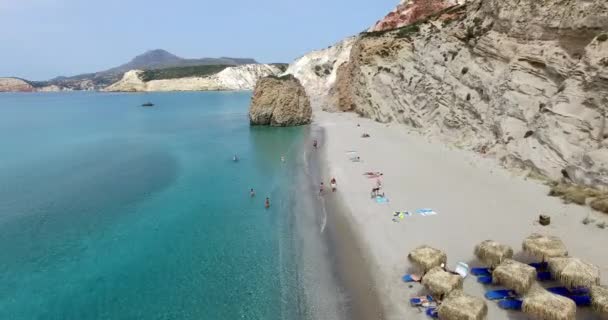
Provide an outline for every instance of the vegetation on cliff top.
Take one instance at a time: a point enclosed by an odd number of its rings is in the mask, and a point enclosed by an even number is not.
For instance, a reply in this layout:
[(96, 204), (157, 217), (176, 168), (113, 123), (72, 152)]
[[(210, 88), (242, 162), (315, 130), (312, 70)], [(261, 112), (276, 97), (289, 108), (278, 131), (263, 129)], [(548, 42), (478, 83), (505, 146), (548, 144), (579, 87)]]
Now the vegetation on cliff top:
[(228, 67), (232, 65), (199, 65), (197, 66), (174, 67), (159, 69), (146, 70), (142, 73), (140, 77), (142, 81), (146, 82), (154, 80), (169, 79), (181, 78), (190, 77), (203, 77), (212, 75), (220, 72)]

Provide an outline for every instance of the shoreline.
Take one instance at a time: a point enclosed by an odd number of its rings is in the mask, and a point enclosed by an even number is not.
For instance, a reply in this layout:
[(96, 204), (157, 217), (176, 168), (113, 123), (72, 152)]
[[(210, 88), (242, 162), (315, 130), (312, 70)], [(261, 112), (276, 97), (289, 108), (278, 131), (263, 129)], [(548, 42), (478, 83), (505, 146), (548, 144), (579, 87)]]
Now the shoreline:
[[(590, 244), (603, 242), (608, 238), (608, 230), (580, 223), (586, 217), (607, 221), (608, 217), (583, 206), (562, 203), (560, 199), (547, 196), (548, 187), (536, 181), (519, 176), (504, 168), (494, 159), (432, 141), (426, 137), (408, 133), (407, 127), (396, 124), (383, 124), (348, 113), (331, 113), (315, 110), (314, 124), (325, 132), (321, 145), (326, 166), (325, 181), (335, 176), (338, 181), (338, 197), (328, 197), (328, 208), (334, 201), (342, 201), (345, 210), (335, 210), (345, 217), (335, 225), (346, 224), (350, 230), (349, 234), (356, 238), (362, 253), (362, 266), (371, 274), (378, 300), (382, 302), (384, 313), (383, 319), (425, 319), (426, 315), (407, 303), (409, 298), (429, 293), (419, 284), (408, 285), (401, 281), (401, 276), (414, 269), (407, 259), (408, 252), (420, 245), (427, 244), (447, 252), (449, 268), (461, 261), (468, 263), (470, 267), (482, 266), (473, 255), (474, 246), (484, 240), (491, 239), (514, 247), (517, 260), (529, 262), (535, 259), (521, 254), (521, 241), (533, 232), (558, 236), (563, 240), (572, 256), (581, 258), (599, 266), (601, 274), (608, 274), (608, 258), (599, 247)], [(384, 173), (382, 180), (383, 189), (389, 199), (389, 203), (379, 204), (369, 198), (369, 191), (376, 181), (362, 176), (363, 172), (380, 171)], [(493, 301), (486, 301), (489, 309), (488, 319), (526, 319), (522, 313), (501, 311)], [(393, 222), (393, 211), (414, 211), (420, 208), (433, 208), (438, 214), (434, 216), (409, 216)], [(479, 285), (472, 276), (464, 280), (464, 292), (480, 297), (490, 288)], [(544, 227), (535, 222), (541, 213), (548, 213), (552, 218), (551, 225)], [(597, 319), (589, 310), (579, 308), (576, 319)], [(362, 162), (351, 162), (345, 152), (356, 149)], [(370, 134), (370, 138), (360, 138), (363, 132)], [(560, 285), (556, 281), (548, 285)]]
[(317, 125), (313, 125), (313, 138), (321, 142), (316, 151), (310, 153), (309, 162), (318, 164), (318, 168), (311, 170), (318, 175), (312, 179), (312, 184), (317, 190), (319, 186), (313, 182), (318, 181), (324, 181), (327, 187), (322, 196), (318, 198), (325, 214), (326, 222), (321, 232), (325, 239), (332, 265), (340, 286), (345, 289), (348, 319), (357, 320), (383, 319), (384, 309), (379, 299), (368, 256), (368, 250), (363, 249), (362, 239), (353, 227), (349, 218), (351, 214), (342, 197), (340, 192), (333, 193), (329, 187), (330, 169), (328, 156), (323, 142), (326, 138), (325, 130)]

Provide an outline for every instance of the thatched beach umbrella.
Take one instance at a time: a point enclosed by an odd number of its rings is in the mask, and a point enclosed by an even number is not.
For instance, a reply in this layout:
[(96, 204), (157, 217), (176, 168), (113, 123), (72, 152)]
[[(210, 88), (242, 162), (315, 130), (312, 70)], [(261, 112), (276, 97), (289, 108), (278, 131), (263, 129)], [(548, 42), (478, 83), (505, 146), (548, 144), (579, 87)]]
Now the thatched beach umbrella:
[(595, 311), (601, 314), (608, 315), (608, 288), (600, 286), (592, 286), (590, 290), (591, 300), (592, 298), (592, 306)]
[(548, 260), (548, 264), (550, 272), (564, 285), (571, 288), (582, 287), (590, 287), (594, 285), (599, 285), (600, 276), (600, 272), (598, 267), (577, 258), (563, 257), (556, 258), (552, 258)]
[(571, 320), (575, 319), (576, 311), (576, 306), (573, 300), (562, 296), (551, 293), (541, 287), (539, 287), (534, 289), (524, 298), (522, 308), (525, 313), (531, 315), (534, 319), (553, 320)]
[(417, 248), (410, 252), (408, 256), (411, 261), (416, 264), (423, 269), (424, 274), (429, 270), (437, 266), (441, 266), (441, 264), (445, 264), (447, 261), (447, 257), (445, 253), (440, 250), (433, 248), (429, 246), (424, 245)]
[(427, 288), (434, 294), (442, 296), (456, 289), (461, 289), (463, 284), (463, 279), (461, 276), (457, 275), (447, 272), (440, 267), (435, 267), (427, 272), (422, 279), (422, 284)]
[(478, 259), (491, 268), (494, 268), (506, 259), (512, 258), (513, 254), (513, 250), (510, 246), (504, 245), (494, 241), (490, 240), (485, 240), (476, 246), (474, 252)]
[(533, 234), (526, 238), (523, 242), (523, 250), (545, 261), (547, 258), (568, 256), (567, 250), (563, 242), (558, 237), (552, 236), (546, 236), (538, 234)]
[(440, 319), (449, 320), (481, 320), (486, 318), (488, 310), (486, 303), (483, 299), (465, 294), (462, 290), (455, 290), (448, 294), (447, 296), (438, 308), (438, 314)]
[(536, 269), (528, 265), (511, 259), (508, 259), (495, 268), (492, 274), (493, 282), (503, 285), (514, 290), (518, 293), (523, 294), (527, 292), (536, 279)]

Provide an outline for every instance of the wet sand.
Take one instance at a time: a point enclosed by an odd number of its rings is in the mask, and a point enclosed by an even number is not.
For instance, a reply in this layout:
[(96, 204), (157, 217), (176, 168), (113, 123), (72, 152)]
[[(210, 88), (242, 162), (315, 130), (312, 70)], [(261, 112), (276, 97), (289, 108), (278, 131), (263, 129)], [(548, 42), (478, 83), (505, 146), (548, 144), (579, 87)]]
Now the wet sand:
[[(352, 227), (349, 210), (343, 203), (339, 192), (333, 193), (329, 185), (328, 170), (325, 153), (322, 142), (317, 150), (312, 149), (312, 140), (306, 147), (311, 148), (306, 153), (306, 157), (309, 187), (315, 198), (315, 208), (318, 230), (318, 236), (327, 250), (325, 256), (328, 260), (332, 273), (340, 292), (340, 304), (346, 308), (340, 316), (345, 319), (364, 320), (384, 319), (382, 305), (377, 294), (374, 278), (370, 269), (369, 257), (366, 250), (362, 246), (362, 238), (357, 235)], [(325, 140), (323, 129), (317, 126), (312, 126), (311, 138), (321, 141)], [(319, 196), (319, 184), (323, 180), (326, 186), (324, 193)]]

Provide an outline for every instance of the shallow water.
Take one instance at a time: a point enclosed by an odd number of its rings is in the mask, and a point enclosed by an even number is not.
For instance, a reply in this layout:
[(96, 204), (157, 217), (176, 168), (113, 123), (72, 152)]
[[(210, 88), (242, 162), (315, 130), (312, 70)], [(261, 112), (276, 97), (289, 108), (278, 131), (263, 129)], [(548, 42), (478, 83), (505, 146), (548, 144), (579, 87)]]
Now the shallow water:
[[(251, 93), (203, 93), (111, 94), (95, 93), (45, 94), (0, 94), (0, 294), (0, 319), (304, 319), (314, 314), (305, 294), (299, 263), (302, 259), (294, 229), (297, 160), (302, 158), (301, 151), (307, 128), (250, 128), (246, 113)], [(264, 196), (271, 196), (272, 208), (266, 211), (263, 206)], [(151, 108), (138, 107), (147, 100), (157, 105)], [(249, 198), (250, 187), (256, 188), (256, 198)], [(237, 152), (241, 160), (235, 164), (230, 158)], [(279, 161), (282, 154), (286, 156), (286, 163)]]

